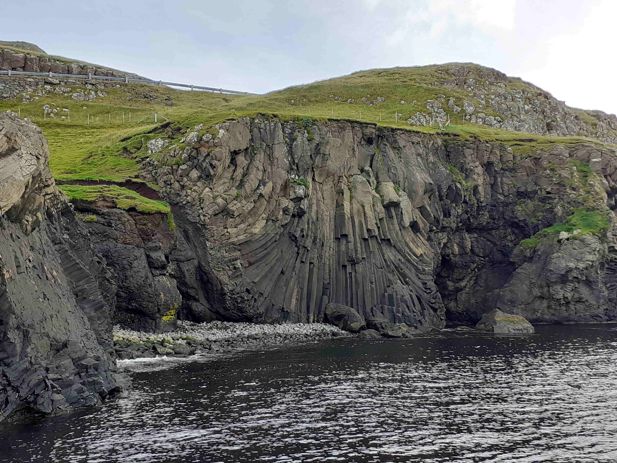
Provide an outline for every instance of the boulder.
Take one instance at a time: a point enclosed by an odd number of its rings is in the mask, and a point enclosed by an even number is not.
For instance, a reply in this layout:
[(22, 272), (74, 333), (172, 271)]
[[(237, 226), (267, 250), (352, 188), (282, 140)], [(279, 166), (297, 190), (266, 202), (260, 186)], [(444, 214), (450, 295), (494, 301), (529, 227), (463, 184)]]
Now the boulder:
[(378, 339), (382, 338), (381, 334), (377, 331), (373, 329), (368, 329), (361, 331), (358, 336), (361, 339), (367, 340)]
[(378, 332), (382, 336), (388, 338), (403, 338), (410, 337), (414, 334), (414, 330), (405, 323), (396, 323), (380, 318), (372, 318), (367, 320), (367, 327), (371, 330)]
[(364, 320), (354, 308), (340, 304), (330, 303), (326, 305), (325, 314), (325, 320), (330, 323), (340, 328), (340, 329), (354, 333), (358, 332), (364, 328), (365, 324)]
[(476, 325), (476, 329), (491, 332), (497, 334), (533, 334), (535, 331), (533, 326), (523, 317), (519, 315), (505, 313), (498, 309), (495, 309), (483, 315), (481, 319)]

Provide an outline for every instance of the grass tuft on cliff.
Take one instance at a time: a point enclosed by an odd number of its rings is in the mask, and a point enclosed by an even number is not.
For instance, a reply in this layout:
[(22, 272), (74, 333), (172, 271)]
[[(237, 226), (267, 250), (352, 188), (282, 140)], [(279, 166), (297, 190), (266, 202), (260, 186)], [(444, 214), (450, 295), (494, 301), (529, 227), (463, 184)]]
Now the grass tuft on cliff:
[(71, 202), (82, 201), (86, 202), (105, 201), (111, 202), (116, 208), (127, 210), (134, 210), (143, 213), (149, 214), (156, 213), (169, 214), (171, 210), (169, 205), (164, 201), (149, 199), (132, 190), (115, 185), (88, 185), (64, 184), (58, 186), (67, 196)]
[(563, 232), (577, 236), (592, 234), (600, 236), (607, 231), (610, 223), (607, 211), (581, 209), (577, 209), (572, 215), (567, 218), (565, 222), (552, 225), (538, 232), (531, 237), (521, 241), (520, 244), (523, 248), (530, 249), (537, 247), (544, 238), (558, 235)]

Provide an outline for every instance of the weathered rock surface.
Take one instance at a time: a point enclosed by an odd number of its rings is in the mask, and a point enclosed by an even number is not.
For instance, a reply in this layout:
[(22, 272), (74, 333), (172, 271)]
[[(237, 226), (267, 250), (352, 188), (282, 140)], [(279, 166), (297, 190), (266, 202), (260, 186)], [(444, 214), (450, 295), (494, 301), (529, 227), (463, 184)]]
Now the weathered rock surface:
[(0, 200), (2, 204), (0, 212), (0, 420), (28, 413), (50, 413), (98, 403), (118, 387), (113, 372), (110, 313), (115, 291), (101, 260), (95, 255), (89, 243), (89, 238), (64, 199), (56, 189), (47, 165), (47, 148), (39, 129), (9, 114), (0, 114)]
[(329, 303), (325, 309), (325, 321), (330, 323), (338, 327), (343, 330), (355, 333), (358, 332), (366, 326), (364, 319), (360, 315), (354, 308), (339, 304)]
[(181, 211), (176, 211), (173, 226), (166, 214), (145, 214), (135, 211), (127, 211), (111, 207), (103, 201), (94, 203), (78, 202), (73, 205), (82, 217), (88, 216), (89, 220), (84, 223), (95, 251), (104, 258), (117, 287), (116, 300), (113, 321), (125, 328), (153, 332), (171, 329), (178, 318), (198, 322), (226, 319), (233, 319), (233, 314), (217, 313), (210, 304), (217, 304), (217, 288), (212, 286), (205, 241), (205, 231), (197, 224), (190, 223), (185, 220)]
[(454, 90), (468, 96), (457, 98), (442, 95), (426, 102), (426, 110), (412, 115), (408, 122), (413, 125), (448, 125), (451, 116), (461, 115), (466, 122), (506, 130), (547, 135), (566, 136), (571, 135), (591, 137), (614, 144), (617, 140), (617, 116), (599, 111), (589, 111), (568, 107), (563, 101), (559, 101), (546, 91), (518, 78), (510, 77), (497, 70), (470, 63), (451, 63), (432, 67), (439, 68), (441, 78), (436, 80), (434, 85)]
[(32, 49), (17, 50), (17, 49), (2, 47), (2, 43), (0, 43), (0, 70), (6, 70), (36, 72), (51, 72), (55, 74), (98, 75), (112, 77), (124, 77), (128, 73), (105, 67), (82, 62), (73, 61), (63, 58), (48, 55), (43, 52)]
[(161, 328), (164, 316), (172, 326), (182, 302), (182, 298), (178, 289), (170, 259), (170, 253), (175, 244), (175, 234), (169, 227), (166, 214), (146, 214), (107, 207), (97, 204), (77, 203), (74, 208), (88, 215), (90, 219), (85, 225), (89, 232), (91, 242), (96, 252), (105, 259), (117, 287), (114, 322), (128, 328), (147, 331), (155, 331)]
[(476, 329), (487, 331), (497, 334), (533, 334), (535, 331), (534, 327), (522, 316), (514, 314), (505, 313), (498, 309), (495, 309), (483, 315), (481, 319), (476, 325)]

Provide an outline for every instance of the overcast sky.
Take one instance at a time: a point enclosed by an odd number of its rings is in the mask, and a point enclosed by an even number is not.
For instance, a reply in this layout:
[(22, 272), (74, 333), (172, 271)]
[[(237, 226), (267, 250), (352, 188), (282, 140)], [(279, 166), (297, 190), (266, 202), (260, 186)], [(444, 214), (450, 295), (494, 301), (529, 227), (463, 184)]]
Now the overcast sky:
[(496, 68), (534, 83), (573, 106), (617, 113), (617, 92), (614, 85), (617, 68), (613, 33), (617, 16), (617, 0), (257, 0), (115, 0), (95, 1), (73, 0), (1, 0), (0, 39), (32, 41), (51, 53), (79, 59), (138, 73), (152, 78), (256, 92), (263, 92), (370, 68), (470, 61)]

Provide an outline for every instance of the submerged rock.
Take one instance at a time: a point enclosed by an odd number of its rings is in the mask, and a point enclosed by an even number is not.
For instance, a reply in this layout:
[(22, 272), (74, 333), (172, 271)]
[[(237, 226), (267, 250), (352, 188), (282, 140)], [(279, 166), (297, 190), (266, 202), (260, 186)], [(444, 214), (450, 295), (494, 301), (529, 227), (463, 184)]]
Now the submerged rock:
[(498, 309), (495, 309), (483, 315), (482, 319), (477, 323), (476, 328), (483, 331), (488, 331), (497, 334), (533, 334), (535, 330), (532, 324), (523, 317), (519, 315), (505, 313)]
[(401, 338), (413, 336), (418, 331), (403, 323), (394, 323), (381, 318), (372, 318), (367, 320), (367, 327), (372, 330), (387, 338)]
[(361, 339), (369, 340), (374, 339), (378, 339), (382, 338), (381, 334), (377, 331), (373, 329), (368, 329), (361, 331), (357, 336)]

